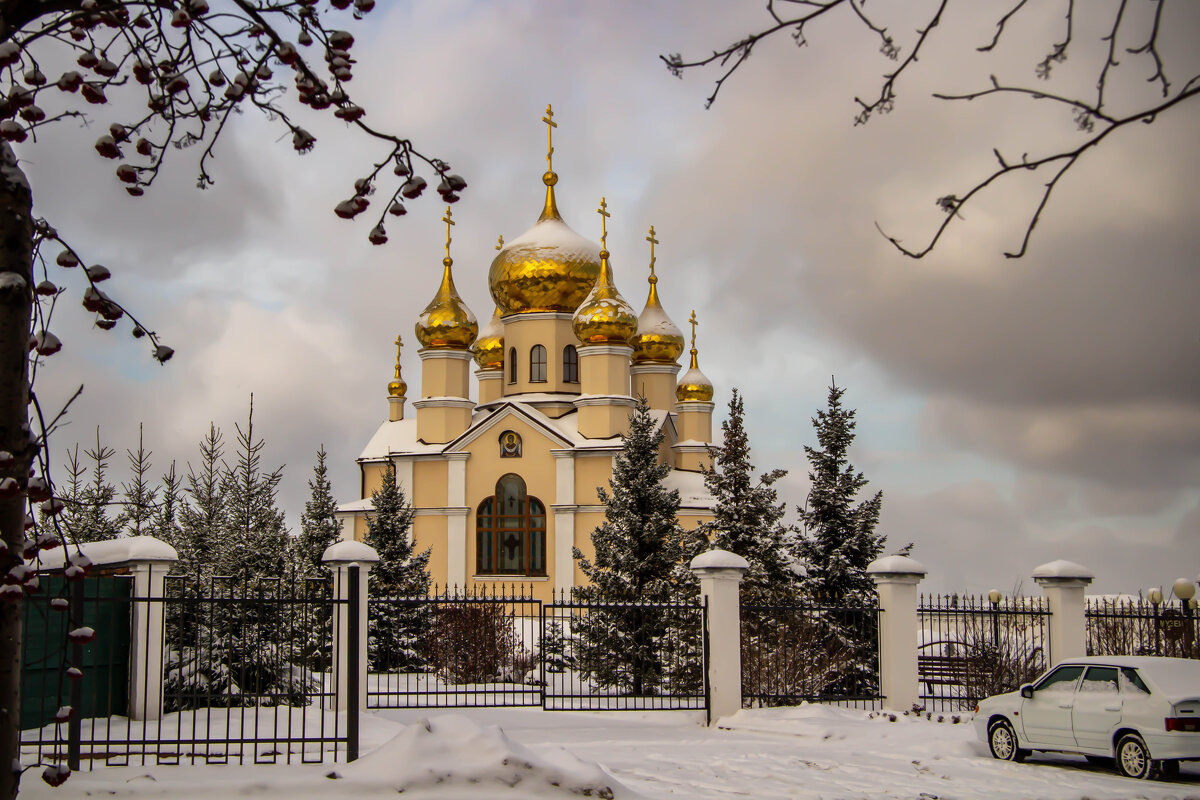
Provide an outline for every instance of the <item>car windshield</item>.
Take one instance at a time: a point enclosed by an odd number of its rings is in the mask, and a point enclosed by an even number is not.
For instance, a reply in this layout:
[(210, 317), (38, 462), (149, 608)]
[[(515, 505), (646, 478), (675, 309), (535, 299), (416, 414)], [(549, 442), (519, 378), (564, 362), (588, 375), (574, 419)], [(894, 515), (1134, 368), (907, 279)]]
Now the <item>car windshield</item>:
[(1079, 677), (1085, 671), (1083, 666), (1065, 666), (1057, 669), (1045, 678), (1035, 689), (1039, 692), (1072, 692)]

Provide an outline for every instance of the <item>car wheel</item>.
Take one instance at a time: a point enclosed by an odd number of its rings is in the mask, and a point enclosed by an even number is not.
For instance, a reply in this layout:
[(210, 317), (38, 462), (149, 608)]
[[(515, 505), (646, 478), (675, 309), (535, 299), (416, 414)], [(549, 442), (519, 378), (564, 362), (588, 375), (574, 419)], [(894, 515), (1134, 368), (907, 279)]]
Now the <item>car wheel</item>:
[(1154, 766), (1147, 748), (1141, 737), (1135, 734), (1127, 734), (1118, 741), (1115, 758), (1117, 769), (1122, 775), (1133, 778), (1142, 779), (1149, 778)]
[(988, 739), (990, 750), (994, 758), (1005, 761), (1022, 762), (1028, 752), (1019, 748), (1015, 733), (1010, 723), (1005, 719), (1000, 719), (991, 725), (988, 732)]

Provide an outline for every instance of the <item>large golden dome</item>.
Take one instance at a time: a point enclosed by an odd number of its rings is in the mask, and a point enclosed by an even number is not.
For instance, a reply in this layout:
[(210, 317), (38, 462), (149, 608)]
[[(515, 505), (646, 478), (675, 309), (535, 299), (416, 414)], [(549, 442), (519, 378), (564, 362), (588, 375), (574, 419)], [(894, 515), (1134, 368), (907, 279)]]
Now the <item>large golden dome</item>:
[(502, 370), (504, 361), (504, 348), (503, 327), (498, 307), (494, 312), (489, 322), (480, 333), (471, 349), (477, 364), (482, 370)]
[(632, 308), (618, 292), (612, 280), (608, 250), (600, 250), (601, 262), (600, 271), (594, 285), (573, 316), (573, 328), (577, 337), (583, 345), (604, 344), (614, 344), (625, 345), (636, 334), (638, 321)]
[(531, 229), (507, 244), (494, 259), (489, 270), (489, 289), (501, 315), (529, 312), (574, 312), (590, 291), (600, 271), (599, 246), (576, 233), (562, 219), (555, 204), (554, 185), (558, 177), (549, 171), (543, 179), (547, 186), (546, 205), (538, 221)]
[(467, 350), (475, 339), (478, 329), (477, 319), (457, 293), (451, 273), (452, 260), (448, 256), (443, 260), (444, 268), (442, 281), (435, 296), (419, 317), (415, 327), (416, 336), (423, 348)]

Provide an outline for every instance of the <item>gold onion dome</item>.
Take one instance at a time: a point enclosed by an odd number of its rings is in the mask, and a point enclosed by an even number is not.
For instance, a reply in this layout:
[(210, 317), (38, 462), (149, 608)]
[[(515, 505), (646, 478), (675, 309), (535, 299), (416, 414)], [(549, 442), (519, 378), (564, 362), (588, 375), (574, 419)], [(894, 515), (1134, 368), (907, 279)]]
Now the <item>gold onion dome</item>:
[(498, 307), (494, 312), (489, 322), (480, 332), (472, 348), (476, 364), (483, 370), (502, 370), (504, 361), (504, 349), (503, 326)]
[(692, 346), (690, 352), (691, 357), (690, 368), (681, 378), (676, 388), (676, 398), (678, 402), (698, 401), (703, 402), (711, 402), (714, 395), (714, 388), (712, 383), (700, 370), (698, 366), (698, 351), (695, 345), (695, 330), (697, 323), (694, 309), (689, 320), (692, 327)]
[[(598, 246), (572, 230), (562, 219), (556, 205), (554, 190), (558, 177), (551, 167), (553, 148), (550, 144), (547, 157), (548, 169), (542, 178), (546, 188), (545, 205), (541, 215), (533, 227), (520, 236), (503, 246), (491, 264), (488, 278), (491, 295), (502, 316), (519, 313), (548, 312), (574, 312), (589, 292), (600, 270)], [(550, 107), (544, 119), (550, 133), (556, 125)]]
[(454, 284), (451, 269), (453, 262), (449, 255), (450, 237), (450, 226), (455, 224), (451, 218), (451, 212), (448, 205), (446, 215), (443, 219), (447, 224), (446, 256), (443, 260), (444, 269), (441, 283), (435, 296), (419, 317), (415, 327), (415, 334), (423, 348), (467, 350), (476, 338), (478, 330), (477, 320), (458, 294)]
[(398, 335), (395, 341), (397, 352), (394, 377), (388, 384), (388, 394), (392, 397), (402, 397), (406, 396), (407, 386), (401, 375), (401, 363), (400, 363), (402, 343), (401, 337)]
[(638, 319), (637, 333), (630, 342), (634, 348), (633, 363), (637, 364), (650, 363), (675, 363), (684, 350), (685, 339), (682, 333), (667, 315), (660, 302), (656, 286), (658, 279), (654, 272), (655, 260), (653, 246), (658, 242), (654, 237), (654, 230), (652, 225), (647, 240), (651, 242), (651, 255), (649, 283), (650, 287), (646, 305)]
[[(638, 320), (632, 308), (619, 293), (613, 283), (608, 251), (605, 246), (606, 229), (602, 239), (600, 270), (593, 287), (573, 315), (573, 328), (577, 337), (583, 345), (606, 344), (627, 345), (631, 338), (637, 334)], [(602, 199), (601, 207), (598, 211), (604, 220), (608, 216), (606, 201)]]

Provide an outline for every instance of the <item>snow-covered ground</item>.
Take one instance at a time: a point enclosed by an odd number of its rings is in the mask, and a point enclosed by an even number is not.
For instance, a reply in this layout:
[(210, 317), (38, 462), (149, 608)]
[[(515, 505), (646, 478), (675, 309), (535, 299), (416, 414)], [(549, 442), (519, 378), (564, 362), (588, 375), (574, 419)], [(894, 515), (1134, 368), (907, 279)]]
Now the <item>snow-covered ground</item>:
[(1134, 781), (1071, 756), (1036, 756), (1024, 765), (993, 761), (968, 724), (889, 716), (821, 706), (741, 711), (712, 730), (700, 726), (697, 712), (545, 712), (535, 709), (464, 709), (450, 714), (413, 710), (383, 711), (363, 717), (363, 758), (353, 764), (239, 767), (169, 766), (110, 768), (74, 775), (61, 789), (49, 789), (31, 772), (24, 783), (22, 797), (62, 800), (89, 797), (193, 799), (238, 796), (284, 800), (396, 798), (400, 789), (404, 798), (544, 798), (584, 796), (622, 798), (891, 798), (981, 800), (999, 798), (1062, 800), (1200, 799), (1200, 762), (1185, 763), (1180, 780), (1168, 783)]

